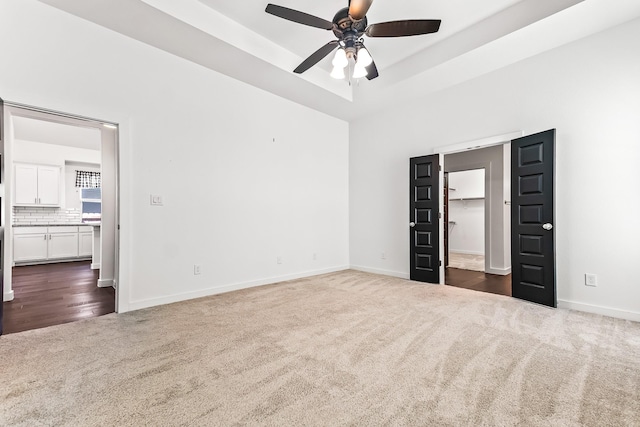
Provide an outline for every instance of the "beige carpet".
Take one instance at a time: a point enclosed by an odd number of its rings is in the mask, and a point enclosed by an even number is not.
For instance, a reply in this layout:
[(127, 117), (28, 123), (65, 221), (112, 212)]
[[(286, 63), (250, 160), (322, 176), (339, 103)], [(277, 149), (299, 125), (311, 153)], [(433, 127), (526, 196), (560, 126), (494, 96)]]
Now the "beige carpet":
[(640, 426), (640, 324), (584, 313), (550, 309), (500, 296), (451, 287), (424, 284), (352, 271), (347, 271), (118, 315), (112, 314), (95, 319), (0, 337), (0, 426), (131, 426), (326, 425), (533, 426)]
[(485, 272), (485, 259), (484, 255), (479, 255), (465, 254), (453, 252), (449, 252), (448, 263), (448, 267), (476, 271)]

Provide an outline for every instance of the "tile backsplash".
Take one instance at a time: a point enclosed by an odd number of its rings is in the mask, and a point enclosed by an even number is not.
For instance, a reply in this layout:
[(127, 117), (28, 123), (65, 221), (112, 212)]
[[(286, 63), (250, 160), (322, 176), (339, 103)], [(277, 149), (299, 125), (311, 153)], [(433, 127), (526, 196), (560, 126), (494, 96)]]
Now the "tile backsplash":
[(81, 223), (81, 210), (72, 208), (68, 209), (63, 208), (41, 207), (25, 207), (13, 206), (13, 224), (31, 225), (32, 224), (47, 224), (70, 223)]

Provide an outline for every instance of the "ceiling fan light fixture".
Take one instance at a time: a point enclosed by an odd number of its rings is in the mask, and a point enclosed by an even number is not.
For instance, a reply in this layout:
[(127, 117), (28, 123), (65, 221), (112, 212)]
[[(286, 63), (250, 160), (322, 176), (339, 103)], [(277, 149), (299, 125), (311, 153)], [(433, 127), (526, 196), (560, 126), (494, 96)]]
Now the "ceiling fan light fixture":
[(358, 50), (357, 55), (357, 64), (358, 66), (362, 66), (363, 68), (369, 66), (373, 61), (373, 60), (366, 48), (363, 47)]
[(346, 53), (344, 49), (340, 48), (336, 51), (336, 53), (332, 61), (332, 65), (335, 67), (344, 68), (348, 65), (348, 61)]
[(345, 76), (344, 67), (334, 66), (331, 73), (330, 74), (331, 77), (335, 79), (343, 79), (347, 76)]
[(366, 77), (368, 73), (364, 66), (362, 65), (358, 62), (355, 66), (353, 72), (353, 76), (351, 76), (355, 79), (358, 79), (364, 77)]

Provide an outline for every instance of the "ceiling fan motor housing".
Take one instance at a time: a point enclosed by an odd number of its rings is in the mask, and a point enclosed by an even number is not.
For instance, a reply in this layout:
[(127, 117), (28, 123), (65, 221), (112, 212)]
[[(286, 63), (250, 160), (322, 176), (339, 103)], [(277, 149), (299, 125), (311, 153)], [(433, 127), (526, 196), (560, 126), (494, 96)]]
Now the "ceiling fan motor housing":
[(337, 12), (332, 21), (334, 25), (333, 30), (335, 35), (344, 45), (345, 52), (349, 58), (355, 58), (357, 53), (358, 39), (363, 35), (367, 25), (367, 21), (366, 17), (360, 20), (354, 21), (349, 15), (349, 8), (344, 8)]
[(337, 12), (332, 21), (334, 25), (333, 31), (337, 38), (341, 40), (347, 33), (352, 32), (358, 37), (362, 36), (367, 26), (367, 19), (365, 16), (362, 20), (354, 21), (349, 15), (349, 8), (343, 8)]

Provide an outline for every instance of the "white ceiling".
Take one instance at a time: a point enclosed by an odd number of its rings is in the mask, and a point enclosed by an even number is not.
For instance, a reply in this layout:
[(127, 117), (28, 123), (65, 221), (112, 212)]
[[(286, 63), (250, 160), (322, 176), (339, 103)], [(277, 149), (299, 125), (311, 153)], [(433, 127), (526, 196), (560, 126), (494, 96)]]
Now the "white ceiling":
[[(401, 38), (370, 38), (365, 41), (380, 71), (380, 77), (371, 81), (364, 79), (350, 87), (347, 82), (331, 79), (327, 73), (329, 58), (299, 76), (291, 71), (310, 54), (335, 37), (331, 32), (290, 22), (263, 12), (269, 1), (261, 0), (39, 0), (45, 3), (214, 70), (309, 107), (346, 120), (355, 120), (382, 107), (396, 104), (413, 97), (424, 96), (640, 16), (640, 0), (375, 0), (367, 15), (369, 23), (406, 19), (442, 19), (441, 30), (435, 34)], [(340, 0), (272, 0), (275, 4), (299, 10), (328, 20), (348, 2)]]
[[(367, 15), (368, 24), (381, 22), (408, 19), (442, 19), (442, 24), (439, 32), (435, 34), (400, 38), (372, 38), (365, 41), (375, 60), (379, 70), (383, 70), (405, 58), (439, 42), (461, 30), (479, 22), (496, 13), (520, 1), (518, 0), (487, 0), (483, 1), (471, 0), (407, 0), (399, 2), (395, 0), (375, 0)], [(236, 2), (225, 0), (199, 0), (204, 4), (262, 36), (281, 46), (302, 58), (307, 57), (321, 46), (335, 38), (332, 32), (305, 26), (268, 15), (264, 11), (267, 2), (263, 0), (247, 0)], [(301, 11), (331, 21), (336, 12), (349, 4), (347, 0), (326, 0), (321, 2), (309, 0), (271, 0), (276, 4)], [(331, 58), (324, 61), (328, 69)]]
[(28, 141), (52, 144), (95, 150), (100, 150), (101, 140), (100, 130), (94, 128), (82, 127), (69, 125), (53, 122), (17, 116), (12, 116), (14, 139)]

